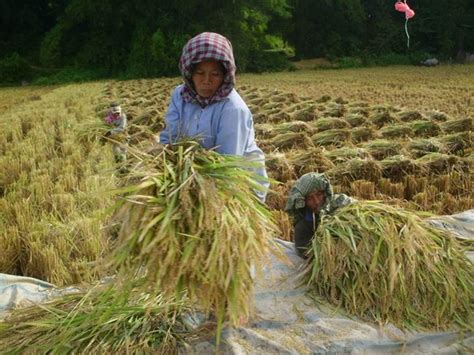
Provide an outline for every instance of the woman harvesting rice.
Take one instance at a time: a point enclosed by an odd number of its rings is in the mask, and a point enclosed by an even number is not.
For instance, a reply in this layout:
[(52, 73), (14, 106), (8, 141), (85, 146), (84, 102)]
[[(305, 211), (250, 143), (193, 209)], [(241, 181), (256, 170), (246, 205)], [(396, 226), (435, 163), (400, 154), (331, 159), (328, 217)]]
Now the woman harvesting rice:
[(334, 195), (332, 189), (330, 182), (324, 174), (312, 173), (307, 173), (299, 178), (291, 189), (286, 205), (285, 210), (293, 215), (294, 233), (294, 237), (295, 247), (298, 255), (304, 258), (306, 257), (306, 252), (311, 244), (314, 233), (320, 221), (323, 214), (332, 213), (338, 208), (349, 204), (355, 200), (344, 194)]
[[(263, 163), (256, 170), (257, 175), (267, 178), (264, 166), (264, 155), (255, 142), (255, 138), (252, 115), (248, 107), (234, 88), (235, 84), (235, 65), (232, 46), (229, 40), (220, 34), (208, 32), (204, 32), (194, 37), (184, 46), (180, 60), (179, 67), (185, 82), (175, 88), (165, 119), (166, 127), (159, 136), (159, 143), (164, 144), (174, 143), (184, 138), (191, 138), (197, 140), (205, 149), (215, 149), (218, 153), (244, 156), (254, 161)], [(260, 199), (264, 200), (269, 183), (263, 182), (264, 190), (256, 192)]]

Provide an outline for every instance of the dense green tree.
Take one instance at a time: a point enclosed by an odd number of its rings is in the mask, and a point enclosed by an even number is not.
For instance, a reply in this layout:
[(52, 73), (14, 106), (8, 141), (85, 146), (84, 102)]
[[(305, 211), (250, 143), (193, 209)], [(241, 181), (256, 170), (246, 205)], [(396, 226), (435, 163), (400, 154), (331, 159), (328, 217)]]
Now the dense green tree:
[(96, 71), (107, 75), (152, 76), (177, 74), (177, 64), (182, 47), (188, 39), (202, 31), (220, 32), (232, 41), (239, 71), (257, 71), (278, 69), (286, 65), (285, 53), (291, 53), (293, 48), (297, 58), (358, 56), (365, 57), (389, 55), (410, 55), (415, 52), (426, 52), (446, 58), (467, 52), (474, 53), (474, 0), (408, 0), (409, 5), (416, 11), (416, 16), (408, 22), (411, 46), (407, 48), (404, 15), (394, 10), (395, 0), (213, 0), (206, 1), (188, 0), (144, 0), (137, 2), (126, 0), (21, 0), (2, 0), (0, 4), (0, 68), (8, 68), (8, 72), (23, 71), (27, 64), (51, 69), (71, 67)]

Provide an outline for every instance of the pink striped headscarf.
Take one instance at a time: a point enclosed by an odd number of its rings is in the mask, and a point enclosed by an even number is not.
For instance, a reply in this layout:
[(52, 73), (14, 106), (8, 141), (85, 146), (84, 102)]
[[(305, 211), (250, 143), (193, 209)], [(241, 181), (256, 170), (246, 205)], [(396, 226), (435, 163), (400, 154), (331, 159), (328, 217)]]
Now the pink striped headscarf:
[[(182, 90), (181, 95), (186, 102), (195, 102), (204, 107), (218, 101), (225, 99), (230, 93), (235, 85), (235, 74), (236, 68), (233, 53), (232, 46), (229, 40), (225, 37), (217, 33), (208, 32), (204, 32), (189, 40), (183, 49), (179, 64), (179, 68), (184, 79), (185, 84)], [(222, 84), (215, 94), (211, 97), (207, 98), (200, 97), (193, 88), (192, 79), (192, 74), (193, 66), (206, 60), (215, 60), (221, 62), (225, 69), (225, 76)]]

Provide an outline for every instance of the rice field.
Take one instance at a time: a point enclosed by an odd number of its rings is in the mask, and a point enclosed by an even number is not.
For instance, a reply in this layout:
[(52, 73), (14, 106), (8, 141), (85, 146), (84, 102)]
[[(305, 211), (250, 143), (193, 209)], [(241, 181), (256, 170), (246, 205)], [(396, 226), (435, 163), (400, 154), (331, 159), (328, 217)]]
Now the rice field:
[[(282, 237), (291, 241), (291, 224), (283, 209), (290, 186), (302, 174), (312, 171), (327, 173), (336, 191), (361, 199), (380, 200), (389, 205), (440, 214), (449, 214), (474, 208), (473, 182), (474, 154), (472, 146), (474, 107), (474, 65), (429, 68), (401, 67), (342, 70), (299, 71), (273, 74), (246, 74), (238, 76), (237, 89), (253, 113), (257, 143), (265, 153), (268, 173), (275, 181), (267, 198), (267, 205), (272, 212)], [(110, 192), (123, 184), (123, 176), (117, 173), (110, 145), (99, 140), (102, 119), (110, 102), (119, 101), (128, 117), (131, 148), (143, 149), (151, 146), (154, 135), (162, 129), (172, 89), (180, 82), (179, 78), (110, 81), (49, 87), (0, 88), (0, 251), (0, 272), (40, 278), (60, 286), (92, 282), (103, 276), (99, 268), (92, 267), (104, 259), (121, 233), (110, 212), (115, 200)]]

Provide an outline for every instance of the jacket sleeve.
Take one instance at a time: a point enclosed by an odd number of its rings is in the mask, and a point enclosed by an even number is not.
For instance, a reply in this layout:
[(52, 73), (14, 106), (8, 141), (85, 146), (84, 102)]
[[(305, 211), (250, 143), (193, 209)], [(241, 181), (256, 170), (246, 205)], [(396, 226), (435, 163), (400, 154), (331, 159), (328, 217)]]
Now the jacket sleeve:
[(179, 87), (175, 89), (172, 95), (171, 101), (165, 116), (165, 127), (159, 136), (159, 143), (164, 144), (169, 144), (175, 142), (179, 132), (179, 128), (180, 112), (178, 107), (182, 106), (182, 103), (179, 101), (182, 101), (180, 93), (180, 89)]
[(238, 108), (231, 108), (233, 109), (223, 110), (218, 127), (216, 138), (216, 151), (222, 154), (230, 154), (244, 156), (249, 136), (252, 131), (252, 123), (250, 111)]

